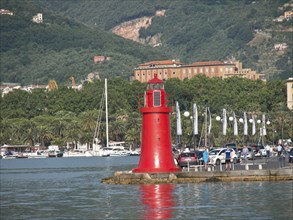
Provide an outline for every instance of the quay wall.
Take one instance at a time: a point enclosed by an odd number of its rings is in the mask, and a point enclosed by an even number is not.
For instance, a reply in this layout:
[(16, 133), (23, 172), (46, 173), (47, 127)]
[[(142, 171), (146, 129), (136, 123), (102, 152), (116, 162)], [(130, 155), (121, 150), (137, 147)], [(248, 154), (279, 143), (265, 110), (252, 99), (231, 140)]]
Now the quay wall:
[(293, 181), (293, 171), (292, 167), (287, 169), (278, 169), (256, 170), (225, 171), (196, 172), (185, 172), (163, 173), (133, 173), (130, 171), (118, 171), (113, 174), (115, 175), (102, 179), (101, 182), (107, 184), (149, 184), (172, 183), (190, 183), (213, 182), (217, 182), (221, 181), (223, 182), (246, 181)]

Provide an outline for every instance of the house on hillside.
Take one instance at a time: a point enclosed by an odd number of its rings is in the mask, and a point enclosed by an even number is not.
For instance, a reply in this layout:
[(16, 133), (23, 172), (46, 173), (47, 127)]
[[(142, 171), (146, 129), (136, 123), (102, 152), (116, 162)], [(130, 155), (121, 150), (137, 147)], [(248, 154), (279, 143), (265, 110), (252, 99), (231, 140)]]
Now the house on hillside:
[(43, 17), (42, 13), (38, 13), (37, 15), (33, 16), (32, 21), (35, 23), (42, 23), (43, 21)]
[(283, 22), (285, 20), (289, 21), (290, 20), (293, 18), (293, 11), (287, 11), (283, 13), (285, 14), (278, 17), (275, 19), (273, 19), (273, 21), (278, 22)]
[(14, 91), (15, 90), (20, 90), (28, 92), (32, 92), (32, 90), (37, 89), (48, 89), (48, 85), (32, 85), (24, 86), (20, 86), (20, 84), (16, 83), (2, 83), (0, 86), (0, 90), (2, 97), (3, 97), (10, 92)]
[(287, 47), (288, 49), (288, 45), (285, 43), (279, 43), (281, 44), (276, 44), (274, 45), (274, 49), (277, 50), (281, 51), (286, 49)]
[(111, 57), (101, 56), (95, 56), (94, 55), (93, 60), (95, 64), (100, 63), (104, 63), (105, 60), (109, 61), (110, 59), (111, 61)]
[(286, 20), (289, 20), (293, 18), (293, 11), (286, 11), (285, 13), (284, 11), (284, 16)]
[(5, 9), (0, 9), (0, 15), (8, 15), (13, 16), (14, 15), (12, 11)]

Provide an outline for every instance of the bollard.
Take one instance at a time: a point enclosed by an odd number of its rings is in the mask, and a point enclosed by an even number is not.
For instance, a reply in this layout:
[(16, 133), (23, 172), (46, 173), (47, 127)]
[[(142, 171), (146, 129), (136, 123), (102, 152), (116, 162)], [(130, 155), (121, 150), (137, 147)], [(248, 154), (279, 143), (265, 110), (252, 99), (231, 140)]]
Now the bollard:
[(211, 171), (211, 169), (212, 168), (208, 167), (207, 171)]
[(220, 161), (220, 171), (222, 171), (222, 163)]
[(262, 164), (259, 164), (259, 170), (262, 170)]
[(249, 165), (247, 164), (245, 164), (245, 170), (249, 170)]
[(189, 161), (187, 161), (188, 173), (190, 168), (189, 165)]
[(232, 164), (232, 170), (234, 170), (234, 161)]

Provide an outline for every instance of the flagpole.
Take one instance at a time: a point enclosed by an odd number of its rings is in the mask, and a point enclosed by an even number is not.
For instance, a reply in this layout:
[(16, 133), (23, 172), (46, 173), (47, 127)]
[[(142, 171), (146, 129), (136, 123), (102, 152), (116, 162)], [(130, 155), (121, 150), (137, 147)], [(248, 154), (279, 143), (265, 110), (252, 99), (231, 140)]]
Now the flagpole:
[(205, 146), (203, 147), (207, 147), (207, 108), (206, 106), (205, 113)]
[(227, 120), (226, 109), (223, 109), (223, 141), (222, 145), (224, 145), (225, 140), (224, 136), (226, 136), (227, 128)]
[(197, 144), (198, 128), (198, 114), (197, 105), (195, 104), (193, 104), (193, 128), (194, 144), (196, 150)]
[(176, 123), (177, 127), (176, 131), (177, 130), (176, 132), (178, 141), (178, 145), (181, 149), (181, 137), (182, 133), (181, 120), (180, 110), (178, 101), (176, 101)]
[[(245, 143), (245, 136), (248, 136), (248, 127), (247, 116), (246, 112), (243, 113), (244, 115), (243, 114), (244, 118), (244, 124), (243, 139), (243, 143)], [(246, 144), (247, 146), (247, 143)]]

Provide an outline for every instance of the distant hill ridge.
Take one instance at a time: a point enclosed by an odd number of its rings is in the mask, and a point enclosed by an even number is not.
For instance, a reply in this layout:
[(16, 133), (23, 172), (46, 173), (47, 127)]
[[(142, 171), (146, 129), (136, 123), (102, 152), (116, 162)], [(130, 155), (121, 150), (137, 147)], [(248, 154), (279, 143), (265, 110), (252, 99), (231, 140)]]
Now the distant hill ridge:
[[(292, 19), (286, 19), (280, 22), (274, 20), (292, 9), (292, 1), (279, 0), (257, 1), (244, 0), (236, 1), (229, 0), (161, 1), (119, 1), (119, 8), (116, 1), (50, 1), (40, 0), (31, 2), (3, 0), (0, 3), (0, 9), (7, 9), (13, 12), (13, 16), (1, 15), (0, 34), (1, 45), (0, 49), (1, 55), (0, 67), (1, 81), (27, 84), (36, 83), (47, 83), (52, 79), (64, 84), (70, 83), (69, 77), (73, 76), (78, 81), (83, 80), (90, 72), (97, 72), (102, 78), (109, 77), (121, 77), (127, 79), (133, 75), (133, 68), (139, 64), (154, 60), (175, 59), (187, 63), (215, 60), (225, 60), (234, 57), (246, 66), (266, 75), (268, 80), (275, 79), (286, 79), (292, 75), (292, 31)], [(93, 56), (103, 56), (112, 57), (108, 62), (94, 64)], [(43, 23), (37, 24), (32, 22), (32, 17), (38, 13), (43, 13)], [(127, 33), (132, 40), (124, 39), (111, 33), (120, 27), (120, 35)], [(276, 45), (286, 45), (279, 47), (275, 49)], [(158, 11), (160, 16), (155, 16)]]

